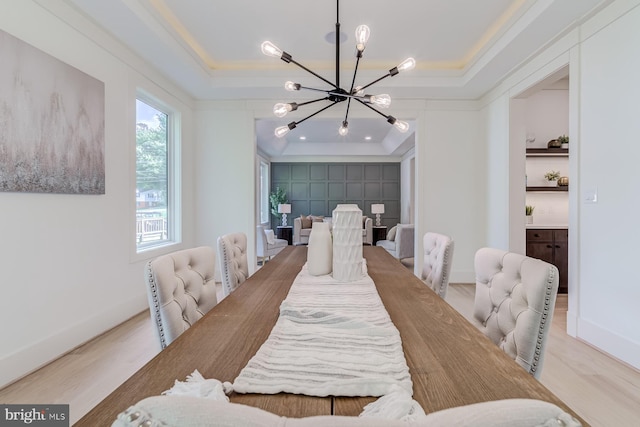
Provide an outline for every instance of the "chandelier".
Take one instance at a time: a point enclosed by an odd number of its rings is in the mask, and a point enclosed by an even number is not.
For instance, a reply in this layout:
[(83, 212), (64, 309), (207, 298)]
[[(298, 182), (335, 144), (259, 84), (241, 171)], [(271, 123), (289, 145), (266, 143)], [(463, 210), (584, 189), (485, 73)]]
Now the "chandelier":
[(261, 46), (262, 51), (265, 55), (279, 58), (287, 63), (292, 63), (326, 83), (332, 88), (324, 89), (309, 87), (290, 81), (285, 82), (285, 89), (289, 91), (297, 91), (302, 89), (319, 92), (323, 92), (325, 96), (305, 102), (276, 103), (273, 109), (275, 115), (280, 118), (304, 105), (327, 100), (329, 104), (300, 120), (291, 122), (287, 125), (276, 128), (274, 133), (278, 137), (283, 137), (300, 123), (341, 102), (348, 101), (344, 118), (337, 132), (344, 137), (348, 132), (348, 117), (350, 105), (352, 100), (361, 104), (381, 115), (392, 125), (402, 132), (406, 132), (409, 128), (408, 123), (397, 119), (378, 110), (378, 108), (388, 108), (392, 101), (388, 94), (371, 95), (365, 93), (365, 89), (388, 77), (392, 77), (401, 72), (413, 69), (415, 65), (415, 58), (408, 58), (381, 77), (363, 86), (355, 86), (356, 76), (360, 59), (361, 59), (370, 35), (370, 28), (365, 25), (358, 26), (355, 31), (356, 49), (356, 63), (350, 88), (346, 90), (340, 86), (340, 72), (339, 68), (340, 52), (340, 37), (339, 0), (336, 0), (336, 7), (335, 42), (336, 46), (335, 73), (335, 83), (324, 78), (293, 59), (290, 54), (282, 50), (269, 41), (263, 42)]

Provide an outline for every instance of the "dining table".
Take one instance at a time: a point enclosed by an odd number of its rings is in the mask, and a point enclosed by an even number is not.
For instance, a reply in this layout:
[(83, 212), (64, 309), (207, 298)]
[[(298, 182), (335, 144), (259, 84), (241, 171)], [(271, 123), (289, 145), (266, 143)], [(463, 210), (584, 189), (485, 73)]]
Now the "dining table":
[[(400, 262), (381, 247), (363, 246), (363, 252), (368, 272), (393, 323), (399, 332), (406, 361), (413, 384), (413, 397), (427, 413), (454, 407), (488, 401), (515, 398), (539, 399), (559, 406), (587, 425), (575, 412), (518, 364)], [(144, 398), (159, 395), (173, 386), (176, 380), (183, 381), (196, 369), (206, 378), (232, 382), (267, 339), (279, 316), (279, 309), (293, 282), (307, 260), (307, 246), (288, 246), (259, 269), (234, 291), (220, 302), (78, 421), (75, 426), (109, 426), (118, 414)], [(278, 415), (297, 418), (319, 415), (335, 415), (358, 416), (368, 403), (375, 401), (377, 397), (347, 397), (335, 396), (319, 397), (285, 393), (271, 394), (243, 394), (232, 392), (229, 398), (231, 402), (257, 407)]]

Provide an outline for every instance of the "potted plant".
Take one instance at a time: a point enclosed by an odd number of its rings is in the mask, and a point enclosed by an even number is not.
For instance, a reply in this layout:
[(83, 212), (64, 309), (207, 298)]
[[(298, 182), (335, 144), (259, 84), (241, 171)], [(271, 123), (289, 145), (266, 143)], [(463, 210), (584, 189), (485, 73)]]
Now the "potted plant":
[(278, 212), (278, 204), (287, 204), (288, 200), (285, 191), (278, 186), (275, 191), (271, 193), (269, 197), (271, 205), (271, 214), (280, 220), (282, 215), (282, 214)]
[(557, 140), (560, 144), (560, 147), (564, 149), (568, 149), (569, 147), (569, 137), (566, 135), (562, 135), (558, 137)]
[(533, 222), (533, 212), (535, 208), (536, 207), (531, 205), (527, 205), (525, 206), (526, 222), (528, 224), (532, 224)]
[(560, 172), (559, 171), (555, 171), (551, 171), (546, 173), (544, 176), (547, 181), (547, 185), (550, 186), (557, 186), (557, 181), (560, 176)]

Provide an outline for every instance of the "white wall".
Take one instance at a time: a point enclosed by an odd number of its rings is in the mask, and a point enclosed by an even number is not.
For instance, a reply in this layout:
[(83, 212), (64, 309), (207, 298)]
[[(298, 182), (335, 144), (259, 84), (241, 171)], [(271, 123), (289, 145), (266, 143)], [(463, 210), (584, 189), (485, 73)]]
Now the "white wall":
[[(536, 140), (530, 143), (525, 143), (527, 148), (546, 148), (549, 140), (554, 139), (561, 135), (569, 135), (569, 90), (557, 84), (556, 88), (539, 91), (524, 100), (525, 109), (524, 114), (527, 134), (535, 136)], [(528, 192), (526, 196), (526, 204), (534, 206), (534, 224), (555, 226), (568, 224), (569, 210), (569, 200), (568, 193)], [(569, 157), (527, 157), (526, 162), (526, 168), (527, 186), (544, 186), (547, 182), (543, 175), (552, 170), (559, 171), (561, 176), (569, 176)]]
[(475, 282), (473, 258), (477, 249), (486, 245), (485, 230), (486, 189), (484, 180), (485, 166), (482, 121), (476, 102), (453, 101), (449, 102), (429, 102), (416, 139), (416, 191), (418, 208), (416, 212), (416, 253), (415, 264), (418, 269), (423, 256), (422, 237), (428, 230), (451, 236), (455, 242), (455, 246), (452, 267), (451, 282)]
[[(138, 87), (174, 106), (180, 113), (184, 122), (182, 138), (183, 162), (191, 162), (192, 116), (189, 98), (140, 62), (134, 55), (98, 30), (61, 2), (47, 2), (48, 11), (30, 0), (0, 3), (0, 29), (83, 71), (105, 83), (105, 127), (106, 195), (79, 195), (0, 193), (0, 256), (2, 266), (0, 313), (0, 387), (10, 382), (147, 308), (143, 271), (145, 260), (160, 252), (152, 252), (142, 256), (135, 255), (135, 98)], [(190, 167), (183, 167), (183, 204), (193, 204), (193, 180)], [(194, 229), (191, 214), (182, 212), (187, 225), (182, 233), (185, 245), (193, 242)], [(86, 36), (75, 29), (82, 28)]]
[(415, 213), (415, 149), (412, 149), (404, 155), (401, 164), (401, 213), (400, 222), (404, 224), (409, 224), (414, 223)]
[[(640, 201), (634, 197), (640, 177), (637, 161), (640, 156), (640, 146), (637, 142), (640, 127), (636, 105), (640, 95), (640, 58), (636, 47), (640, 44), (640, 1), (620, 1), (615, 2), (571, 33), (565, 36), (515, 72), (502, 84), (484, 99), (488, 131), (487, 148), (489, 159), (489, 206), (493, 217), (488, 220), (489, 241), (498, 245), (504, 241), (501, 224), (509, 220), (503, 215), (511, 201), (505, 200), (506, 189), (500, 189), (501, 179), (508, 176), (508, 166), (504, 161), (505, 152), (509, 149), (503, 138), (509, 112), (504, 106), (509, 96), (515, 96), (571, 64), (569, 128), (571, 140), (569, 215), (570, 258), (568, 332), (640, 369), (640, 315), (637, 309), (640, 293), (635, 265), (638, 253), (637, 244), (640, 234), (635, 212), (640, 208)], [(588, 192), (597, 189), (598, 203), (584, 201)]]
[(568, 134), (569, 118), (569, 93), (568, 88), (558, 88), (542, 90), (533, 94), (525, 100), (525, 107), (524, 116), (527, 135), (535, 138), (535, 141), (526, 144), (526, 148), (547, 148), (547, 143), (561, 135)]
[(486, 123), (484, 138), (483, 142), (487, 144), (483, 159), (485, 160), (484, 179), (486, 187), (486, 195), (483, 213), (486, 217), (485, 236), (487, 246), (505, 250), (509, 250), (510, 216), (510, 172), (509, 139), (509, 102), (508, 95), (504, 94), (482, 109), (483, 116)]
[(526, 253), (526, 233), (524, 227), (526, 219), (524, 208), (526, 204), (524, 188), (526, 179), (522, 177), (525, 166), (525, 147), (526, 123), (525, 113), (526, 101), (519, 99), (511, 99), (510, 105), (509, 134), (510, 141), (509, 148), (510, 187), (509, 194), (510, 201), (509, 246), (509, 251), (524, 254)]
[[(229, 233), (242, 232), (248, 236), (248, 260), (255, 260), (256, 195), (256, 152), (254, 115), (245, 102), (200, 102), (197, 107), (196, 118), (198, 126), (196, 153), (194, 164), (196, 172), (196, 205), (195, 205), (197, 237), (198, 244), (216, 247), (218, 237)], [(249, 262), (250, 273), (255, 272), (256, 262)]]
[[(580, 183), (579, 222), (580, 237), (579, 246), (579, 270), (580, 280), (578, 336), (640, 369), (640, 313), (637, 308), (640, 297), (640, 283), (637, 266), (639, 253), (640, 229), (638, 225), (640, 170), (638, 166), (640, 125), (638, 103), (640, 96), (640, 56), (637, 51), (640, 44), (640, 2), (620, 2), (609, 7), (610, 12), (616, 11), (620, 16), (598, 31), (599, 19), (584, 31), (587, 38), (582, 45), (580, 71), (580, 140), (579, 177)], [(592, 204), (585, 202), (586, 193), (597, 188), (598, 203)], [(631, 3), (635, 7), (626, 12)]]

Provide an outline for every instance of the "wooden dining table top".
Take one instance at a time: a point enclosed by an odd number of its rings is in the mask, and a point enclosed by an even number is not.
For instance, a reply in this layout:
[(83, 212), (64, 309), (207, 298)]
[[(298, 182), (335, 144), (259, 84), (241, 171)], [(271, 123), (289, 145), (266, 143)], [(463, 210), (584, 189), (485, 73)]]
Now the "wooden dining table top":
[[(384, 305), (401, 336), (405, 356), (413, 384), (414, 398), (427, 413), (474, 403), (512, 398), (539, 399), (553, 403), (580, 419), (576, 413), (515, 362), (383, 248), (363, 246), (363, 254), (367, 261), (368, 274), (373, 280)], [(294, 279), (306, 261), (307, 248), (303, 246), (289, 246), (272, 259), (138, 371), (77, 422), (75, 426), (109, 426), (118, 414), (144, 398), (159, 395), (173, 386), (176, 379), (182, 381), (196, 369), (205, 377), (232, 382), (267, 338), (278, 318), (280, 304), (286, 297)], [(376, 397), (316, 397), (283, 393), (273, 395), (255, 394), (239, 394), (234, 392), (229, 396), (231, 402), (257, 407), (282, 416), (299, 417), (330, 414), (356, 416)]]

